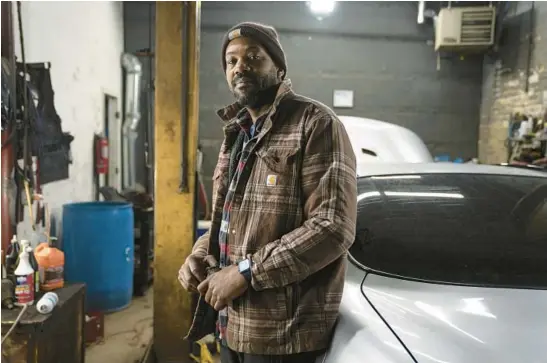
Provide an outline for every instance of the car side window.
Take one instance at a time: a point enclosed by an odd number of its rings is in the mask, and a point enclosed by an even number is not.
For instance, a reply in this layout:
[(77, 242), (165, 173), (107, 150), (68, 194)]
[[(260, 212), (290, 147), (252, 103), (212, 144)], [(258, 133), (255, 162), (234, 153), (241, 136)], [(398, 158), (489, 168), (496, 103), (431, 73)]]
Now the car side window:
[(482, 286), (501, 286), (547, 288), (547, 178), (536, 177), (475, 174), (423, 174), (360, 178), (358, 182), (358, 214), (356, 240), (350, 251), (351, 256), (365, 267), (384, 273), (421, 280)]

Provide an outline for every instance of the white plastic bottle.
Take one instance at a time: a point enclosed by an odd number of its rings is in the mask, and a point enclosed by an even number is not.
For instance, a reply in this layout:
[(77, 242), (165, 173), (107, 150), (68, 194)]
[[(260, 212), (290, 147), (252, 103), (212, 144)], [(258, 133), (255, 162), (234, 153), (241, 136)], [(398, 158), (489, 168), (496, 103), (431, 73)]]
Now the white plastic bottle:
[(19, 256), (19, 263), (14, 272), (15, 278), (15, 294), (16, 300), (15, 305), (19, 306), (30, 305), (34, 303), (35, 294), (34, 273), (35, 272), (29, 261), (29, 252), (23, 248)]
[(59, 299), (57, 294), (53, 292), (48, 292), (37, 302), (36, 307), (37, 311), (42, 314), (46, 314), (51, 313), (58, 302)]
[(29, 257), (29, 262), (34, 271), (34, 275), (33, 279), (34, 283), (34, 290), (35, 296), (39, 291), (40, 293), (40, 278), (39, 267), (34, 254), (34, 250), (31, 246), (31, 242), (27, 240), (22, 240), (21, 243), (21, 250), (24, 250), (23, 249), (28, 253)]

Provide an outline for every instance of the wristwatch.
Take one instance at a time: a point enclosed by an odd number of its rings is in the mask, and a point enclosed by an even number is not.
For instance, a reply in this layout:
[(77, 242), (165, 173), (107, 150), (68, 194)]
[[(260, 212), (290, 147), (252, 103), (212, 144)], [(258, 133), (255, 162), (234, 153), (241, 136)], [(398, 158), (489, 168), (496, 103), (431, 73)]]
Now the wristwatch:
[(250, 283), (252, 278), (251, 271), (252, 264), (251, 259), (247, 258), (248, 259), (243, 260), (238, 263), (238, 269), (239, 271), (247, 281), (248, 282)]

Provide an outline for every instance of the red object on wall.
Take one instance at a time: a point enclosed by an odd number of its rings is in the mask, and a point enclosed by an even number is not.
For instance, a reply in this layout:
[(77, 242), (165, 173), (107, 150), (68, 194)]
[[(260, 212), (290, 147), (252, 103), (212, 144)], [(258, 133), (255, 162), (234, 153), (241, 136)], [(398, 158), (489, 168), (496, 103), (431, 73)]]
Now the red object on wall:
[(98, 137), (96, 140), (95, 153), (96, 151), (96, 168), (97, 174), (108, 174), (108, 168), (109, 164), (108, 155), (108, 140), (103, 137)]

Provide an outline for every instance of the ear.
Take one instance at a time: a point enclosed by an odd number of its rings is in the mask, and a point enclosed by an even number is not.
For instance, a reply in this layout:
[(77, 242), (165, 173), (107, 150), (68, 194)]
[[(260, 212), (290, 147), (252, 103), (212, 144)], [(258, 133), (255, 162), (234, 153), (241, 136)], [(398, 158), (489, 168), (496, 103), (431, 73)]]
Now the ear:
[(284, 79), (285, 74), (284, 70), (280, 69), (279, 68), (277, 73), (278, 77), (282, 79), (283, 77)]

